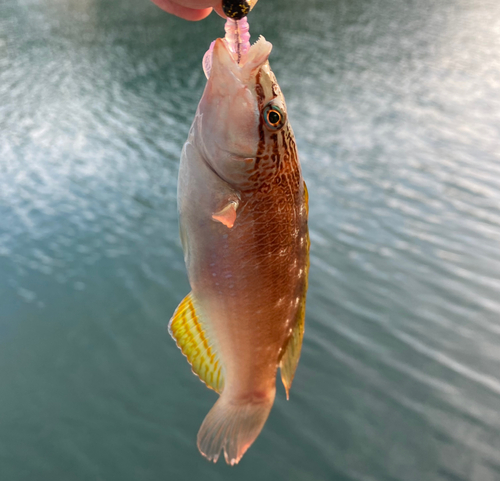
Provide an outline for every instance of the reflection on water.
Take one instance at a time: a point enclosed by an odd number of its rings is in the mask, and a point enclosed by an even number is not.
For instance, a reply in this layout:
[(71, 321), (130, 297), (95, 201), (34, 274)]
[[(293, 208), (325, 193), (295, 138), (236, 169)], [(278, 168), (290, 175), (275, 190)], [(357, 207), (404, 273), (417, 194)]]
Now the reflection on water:
[(165, 330), (170, 315), (188, 288), (178, 236), (175, 199), (178, 159), (205, 82), (200, 61), (211, 40), (223, 32), (220, 18), (192, 25), (164, 14), (148, 2), (88, 0), (7, 1), (0, 5), (0, 450), (2, 479), (89, 479), (118, 480), (197, 479), (362, 480), (491, 481), (500, 477), (500, 122), (500, 4), (491, 0), (401, 2), (394, 0), (260, 2), (251, 17), (252, 33), (265, 35), (275, 45), (271, 61), (287, 100), (310, 193), (311, 267), (305, 346), (289, 403), (281, 392), (263, 433), (237, 469), (206, 464), (195, 448), (195, 433), (215, 398), (192, 374)]

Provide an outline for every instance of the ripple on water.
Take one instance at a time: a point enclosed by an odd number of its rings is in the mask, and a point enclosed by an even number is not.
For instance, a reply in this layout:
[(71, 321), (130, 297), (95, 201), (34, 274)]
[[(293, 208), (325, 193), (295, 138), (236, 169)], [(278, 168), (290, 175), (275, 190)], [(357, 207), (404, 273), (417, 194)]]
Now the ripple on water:
[[(499, 4), (492, 2), (399, 2), (395, 0), (318, 2), (276, 0), (253, 11), (253, 28), (274, 43), (271, 63), (286, 97), (310, 194), (311, 264), (305, 344), (289, 403), (280, 394), (266, 427), (239, 468), (239, 479), (372, 479), (489, 481), (500, 478), (500, 354), (500, 276), (500, 163), (500, 69)], [(0, 378), (4, 390), (0, 402), (0, 442), (9, 481), (25, 480), (24, 467), (52, 479), (70, 471), (82, 478), (156, 479), (167, 473), (178, 479), (230, 479), (225, 470), (209, 471), (194, 446), (197, 428), (215, 398), (203, 390), (165, 331), (169, 316), (188, 290), (178, 232), (175, 198), (178, 159), (204, 85), (200, 62), (206, 47), (223, 26), (217, 18), (190, 25), (163, 14), (147, 2), (62, 1), (3, 3), (0, 8)]]

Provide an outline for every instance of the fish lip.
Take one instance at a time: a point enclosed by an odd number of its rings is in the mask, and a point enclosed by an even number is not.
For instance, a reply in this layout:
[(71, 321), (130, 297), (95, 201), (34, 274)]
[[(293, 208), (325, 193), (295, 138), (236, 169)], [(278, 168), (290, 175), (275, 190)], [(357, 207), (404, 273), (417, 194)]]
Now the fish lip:
[[(258, 40), (253, 43), (245, 56), (239, 64), (231, 50), (225, 38), (217, 38), (211, 46), (209, 50), (211, 53), (211, 71), (214, 63), (215, 56), (225, 57), (226, 67), (243, 85), (247, 85), (249, 79), (253, 72), (262, 67), (267, 61), (272, 49), (272, 44), (266, 40), (263, 36), (259, 36)], [(219, 48), (224, 48), (224, 54), (217, 53)], [(212, 76), (212, 73), (210, 73), (209, 80)], [(220, 57), (218, 61), (223, 61)]]

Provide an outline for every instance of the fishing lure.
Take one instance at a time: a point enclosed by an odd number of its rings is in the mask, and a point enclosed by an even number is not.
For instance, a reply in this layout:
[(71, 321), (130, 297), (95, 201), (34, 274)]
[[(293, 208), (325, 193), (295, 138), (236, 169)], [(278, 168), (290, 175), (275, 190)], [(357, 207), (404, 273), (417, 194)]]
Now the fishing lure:
[(226, 16), (234, 20), (239, 20), (247, 16), (250, 11), (254, 7), (258, 0), (250, 1), (252, 0), (223, 0), (222, 5), (223, 10)]

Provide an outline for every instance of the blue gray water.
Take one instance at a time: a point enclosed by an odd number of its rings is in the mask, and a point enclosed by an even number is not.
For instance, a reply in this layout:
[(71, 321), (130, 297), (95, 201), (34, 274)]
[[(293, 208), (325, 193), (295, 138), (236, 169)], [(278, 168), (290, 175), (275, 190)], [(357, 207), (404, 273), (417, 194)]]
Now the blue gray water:
[(195, 447), (196, 431), (217, 397), (197, 380), (166, 331), (169, 316), (189, 289), (177, 230), (176, 183), (179, 156), (205, 82), (200, 61), (211, 40), (223, 33), (223, 21), (215, 16), (195, 25), (167, 15), (145, 0), (5, 0), (0, 3), (0, 479), (7, 481), (83, 480), (122, 481), (176, 480), (371, 481), (492, 481), (500, 479), (500, 7), (498, 0), (261, 0), (251, 17), (251, 33), (265, 35), (274, 45), (271, 62), (286, 97), (310, 194), (311, 266), (304, 351), (288, 403), (279, 385), (277, 401), (261, 435), (237, 468), (208, 464)]

